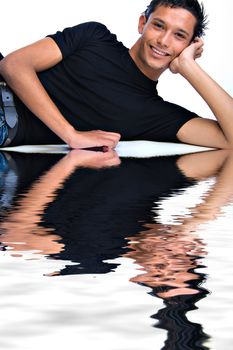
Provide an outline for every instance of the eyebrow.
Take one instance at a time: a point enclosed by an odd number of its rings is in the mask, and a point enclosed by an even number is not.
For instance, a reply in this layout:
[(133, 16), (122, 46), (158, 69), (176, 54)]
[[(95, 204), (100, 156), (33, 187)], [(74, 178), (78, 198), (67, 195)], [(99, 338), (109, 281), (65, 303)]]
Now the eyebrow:
[[(183, 29), (179, 28), (181, 29), (178, 29), (178, 32), (180, 32), (188, 36), (190, 36), (190, 33), (189, 33)], [(165, 22), (161, 19), (156, 17), (154, 18), (153, 19), (153, 20), (161, 23), (162, 24), (166, 24), (166, 22)]]

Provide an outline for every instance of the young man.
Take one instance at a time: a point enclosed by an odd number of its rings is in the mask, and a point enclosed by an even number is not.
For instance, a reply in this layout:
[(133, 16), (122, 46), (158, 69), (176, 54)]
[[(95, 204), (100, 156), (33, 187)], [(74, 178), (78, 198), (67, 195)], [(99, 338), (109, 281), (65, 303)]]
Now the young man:
[[(117, 40), (102, 24), (91, 22), (66, 29), (10, 54), (0, 62), (0, 73), (6, 82), (1, 85), (2, 100), (0, 112), (1, 131), (0, 141), (3, 146), (11, 145), (45, 143), (66, 143), (72, 148), (82, 148), (100, 146), (115, 147), (120, 138), (124, 140), (146, 140), (180, 142), (219, 148), (233, 148), (233, 99), (202, 70), (195, 60), (202, 52), (203, 43), (200, 37), (205, 26), (205, 18), (203, 9), (196, 0), (153, 0), (139, 20), (139, 29), (140, 37), (130, 50)], [(157, 94), (156, 86), (158, 78), (168, 68), (174, 73), (179, 73), (196, 89), (210, 107), (216, 117), (217, 121), (201, 118), (194, 113), (174, 104), (163, 101)]]

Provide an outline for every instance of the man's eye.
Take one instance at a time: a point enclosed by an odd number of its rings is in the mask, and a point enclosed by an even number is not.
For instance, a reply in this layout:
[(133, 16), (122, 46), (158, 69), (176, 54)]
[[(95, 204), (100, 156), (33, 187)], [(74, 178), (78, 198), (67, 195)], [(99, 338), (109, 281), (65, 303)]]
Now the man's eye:
[(186, 39), (185, 35), (181, 33), (176, 33), (176, 36), (181, 39)]
[(160, 29), (164, 27), (163, 26), (161, 23), (154, 23), (154, 26)]

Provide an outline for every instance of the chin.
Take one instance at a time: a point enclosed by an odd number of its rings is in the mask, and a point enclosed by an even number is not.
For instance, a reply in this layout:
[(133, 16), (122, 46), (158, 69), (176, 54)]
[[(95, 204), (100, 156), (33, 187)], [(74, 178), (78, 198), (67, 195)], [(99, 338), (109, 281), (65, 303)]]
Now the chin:
[(150, 68), (154, 70), (155, 71), (159, 71), (163, 72), (164, 70), (168, 69), (168, 68), (170, 64), (170, 62), (168, 63), (159, 65), (157, 64), (158, 65), (152, 64), (151, 63)]
[(148, 66), (155, 70), (163, 70), (168, 68), (171, 62), (171, 60), (165, 62), (161, 62), (153, 60), (151, 61), (152, 60), (148, 61)]

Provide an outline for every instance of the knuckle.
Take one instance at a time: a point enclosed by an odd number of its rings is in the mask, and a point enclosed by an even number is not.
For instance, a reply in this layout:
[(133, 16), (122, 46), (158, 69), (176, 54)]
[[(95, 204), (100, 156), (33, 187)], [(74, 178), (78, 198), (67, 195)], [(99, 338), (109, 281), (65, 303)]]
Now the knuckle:
[(104, 139), (106, 145), (111, 147), (114, 143), (111, 139)]

